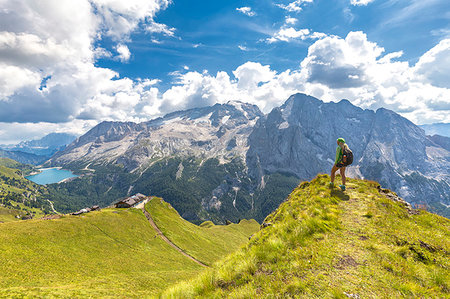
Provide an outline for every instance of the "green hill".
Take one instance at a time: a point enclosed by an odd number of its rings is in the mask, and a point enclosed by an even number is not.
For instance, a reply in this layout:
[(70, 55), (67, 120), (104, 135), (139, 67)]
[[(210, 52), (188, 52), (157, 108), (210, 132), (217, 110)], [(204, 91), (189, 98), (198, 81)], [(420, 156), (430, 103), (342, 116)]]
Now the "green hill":
[(320, 175), (312, 181), (300, 184), (280, 207), (266, 218), (262, 230), (255, 235), (247, 245), (190, 281), (180, 283), (166, 290), (161, 297), (184, 298), (202, 297), (213, 298), (227, 297), (232, 298), (290, 298), (294, 297), (315, 298), (357, 298), (430, 297), (439, 298), (450, 297), (450, 220), (421, 210), (413, 210), (389, 191), (378, 189), (379, 185), (375, 182), (350, 179), (346, 193), (327, 186), (330, 178), (326, 175)]
[[(77, 216), (65, 216), (51, 220), (32, 220), (0, 224), (0, 297), (124, 297), (146, 297), (154, 295), (175, 282), (189, 278), (201, 272), (204, 268), (187, 258), (161, 239), (140, 209), (106, 209)], [(179, 231), (171, 234), (172, 224), (176, 223), (183, 228), (188, 227), (191, 231), (183, 230), (187, 238), (171, 240), (179, 247), (188, 250), (194, 258), (200, 258), (209, 263), (230, 253), (247, 241), (249, 236), (260, 228), (256, 222), (245, 221), (238, 225), (218, 226), (203, 228), (191, 226), (166, 204), (155, 197), (147, 206), (155, 222), (163, 227), (170, 237), (178, 235)], [(189, 248), (196, 248), (197, 236), (188, 236), (193, 233), (198, 234), (204, 243), (204, 251), (216, 250), (220, 253), (211, 254), (198, 254)], [(224, 240), (213, 239), (207, 240), (208, 236), (221, 232)], [(173, 221), (167, 215), (176, 216), (177, 220)], [(225, 242), (227, 246), (221, 249)]]
[(30, 173), (34, 169), (32, 166), (19, 163), (13, 160), (5, 158), (0, 158), (0, 222), (5, 222), (18, 220), (24, 217), (31, 215), (38, 217), (50, 212), (50, 207), (49, 202), (40, 197), (41, 195), (47, 192), (45, 186), (40, 186), (24, 178), (24, 175)]
[(244, 242), (248, 241), (248, 237), (259, 230), (259, 224), (254, 220), (242, 220), (239, 224), (221, 225), (214, 225), (210, 220), (198, 226), (183, 219), (174, 208), (167, 203), (161, 200), (152, 200), (146, 205), (146, 209), (153, 215), (155, 223), (168, 238), (189, 254), (199, 260), (204, 264), (211, 265), (230, 252), (236, 251)]

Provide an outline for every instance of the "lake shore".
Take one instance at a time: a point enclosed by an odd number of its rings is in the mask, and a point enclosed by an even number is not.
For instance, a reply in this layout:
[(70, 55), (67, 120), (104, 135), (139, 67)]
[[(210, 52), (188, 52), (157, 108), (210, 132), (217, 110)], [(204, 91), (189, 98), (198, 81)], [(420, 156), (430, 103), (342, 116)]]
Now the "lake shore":
[(37, 171), (32, 172), (29, 174), (24, 177), (26, 177), (35, 175), (39, 174), (43, 172), (43, 170), (47, 170), (54, 169), (60, 170), (63, 168), (61, 167), (52, 167), (50, 168), (41, 168), (37, 169)]

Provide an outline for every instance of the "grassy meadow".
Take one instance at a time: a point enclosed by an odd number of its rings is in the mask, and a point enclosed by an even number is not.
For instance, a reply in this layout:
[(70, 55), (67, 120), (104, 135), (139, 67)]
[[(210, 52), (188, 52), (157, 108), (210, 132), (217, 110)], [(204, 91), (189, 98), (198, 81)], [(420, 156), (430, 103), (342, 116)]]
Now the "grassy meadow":
[[(141, 211), (137, 209), (106, 209), (77, 216), (64, 215), (61, 219), (45, 220), (32, 220), (4, 223), (0, 223), (0, 293), (0, 297), (120, 297), (124, 298), (153, 296), (173, 283), (190, 278), (201, 272), (203, 268), (181, 254), (159, 238)], [(257, 229), (249, 231), (246, 225), (236, 225), (225, 238), (229, 238), (227, 247), (221, 251), (222, 257), (236, 249)], [(218, 248), (224, 245), (211, 239), (210, 247), (204, 249)], [(157, 223), (163, 223), (167, 220), (160, 220), (158, 215), (152, 215)], [(180, 248), (191, 247), (182, 243), (176, 243)], [(160, 209), (162, 215), (173, 212)], [(239, 234), (239, 238), (232, 238), (233, 233)], [(240, 226), (244, 232), (240, 231)]]
[(350, 179), (345, 192), (328, 186), (329, 176), (320, 175), (312, 181), (300, 184), (280, 207), (266, 218), (265, 222), (271, 224), (255, 235), (245, 247), (224, 259), (192, 280), (176, 284), (161, 294), (161, 298), (275, 298), (346, 298), (350, 296), (364, 298), (424, 297), (441, 298), (450, 297), (450, 220), (422, 210), (413, 215), (399, 203), (387, 198), (377, 190), (378, 182)]

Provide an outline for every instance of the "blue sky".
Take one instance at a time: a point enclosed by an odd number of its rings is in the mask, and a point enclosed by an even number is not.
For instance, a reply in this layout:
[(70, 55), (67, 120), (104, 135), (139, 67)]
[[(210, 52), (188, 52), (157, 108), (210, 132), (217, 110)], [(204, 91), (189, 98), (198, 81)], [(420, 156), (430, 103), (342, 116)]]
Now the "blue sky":
[[(279, 71), (296, 68), (307, 54), (308, 48), (314, 41), (294, 40), (288, 43), (284, 42), (271, 43), (263, 42), (284, 25), (287, 17), (295, 18), (297, 22), (291, 27), (299, 29), (307, 28), (315, 32), (322, 32), (328, 35), (346, 36), (350, 31), (364, 31), (370, 40), (385, 48), (386, 52), (404, 51), (403, 59), (413, 64), (427, 51), (449, 34), (449, 16), (441, 12), (446, 10), (450, 12), (450, 4), (445, 1), (421, 1), (415, 4), (410, 1), (374, 1), (367, 5), (357, 6), (351, 4), (349, 0), (307, 2), (300, 5), (301, 10), (290, 12), (280, 8), (276, 4), (287, 4), (294, 1), (175, 1), (164, 10), (157, 14), (157, 21), (175, 29), (173, 37), (162, 35), (153, 36), (141, 29), (130, 35), (132, 42), (127, 44), (133, 56), (125, 64), (109, 59), (102, 59), (97, 62), (98, 66), (114, 69), (124, 76), (132, 78), (139, 78), (151, 77), (163, 79), (164, 83), (170, 84), (171, 78), (170, 73), (177, 71), (184, 72), (183, 66), (201, 72), (207, 69), (211, 74), (222, 70), (230, 73), (239, 66), (248, 61), (255, 61), (270, 65), (272, 69)], [(255, 16), (249, 16), (235, 9), (249, 6)], [(106, 48), (112, 48), (114, 43), (109, 40), (98, 43)], [(239, 46), (247, 48), (242, 51)], [(151, 40), (162, 42), (157, 44)]]
[(44, 1), (0, 0), (0, 144), (41, 137), (50, 132), (70, 132), (81, 134), (102, 120), (131, 121), (145, 121), (172, 111), (238, 100), (257, 104), (265, 113), (281, 104), (294, 92), (303, 92), (327, 101), (338, 101), (344, 97), (362, 108), (373, 109), (384, 107), (394, 110), (417, 124), (450, 122), (450, 33), (450, 2), (446, 0), (409, 1), (353, 0), (324, 1), (320, 0), (239, 1), (159, 0), (77, 0), (48, 0)]

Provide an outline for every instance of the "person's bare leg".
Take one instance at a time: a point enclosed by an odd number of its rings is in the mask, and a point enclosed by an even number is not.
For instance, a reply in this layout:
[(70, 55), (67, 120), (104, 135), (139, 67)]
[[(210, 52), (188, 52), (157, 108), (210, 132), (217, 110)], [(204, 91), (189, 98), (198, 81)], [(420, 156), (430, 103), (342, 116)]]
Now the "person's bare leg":
[(346, 183), (345, 169), (346, 169), (345, 167), (341, 167), (340, 170), (341, 177), (342, 181), (342, 184), (345, 185)]
[(335, 166), (337, 165), (333, 165), (331, 172), (331, 183), (334, 183), (335, 177), (335, 172), (339, 169)]

